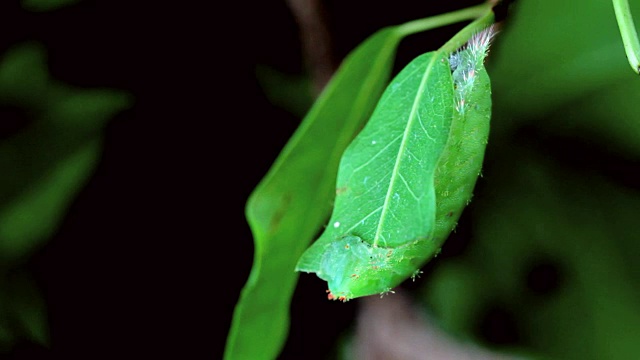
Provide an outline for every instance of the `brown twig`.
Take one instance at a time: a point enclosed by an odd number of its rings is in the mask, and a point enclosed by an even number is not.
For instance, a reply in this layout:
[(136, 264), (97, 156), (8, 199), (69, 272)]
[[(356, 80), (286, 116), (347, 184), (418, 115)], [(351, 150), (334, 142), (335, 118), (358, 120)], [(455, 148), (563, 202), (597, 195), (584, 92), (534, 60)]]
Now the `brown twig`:
[(315, 93), (318, 94), (324, 87), (330, 79), (337, 67), (333, 57), (330, 33), (327, 26), (324, 9), (320, 0), (287, 0), (288, 5), (292, 12), (300, 29), (300, 35), (304, 57), (311, 75)]

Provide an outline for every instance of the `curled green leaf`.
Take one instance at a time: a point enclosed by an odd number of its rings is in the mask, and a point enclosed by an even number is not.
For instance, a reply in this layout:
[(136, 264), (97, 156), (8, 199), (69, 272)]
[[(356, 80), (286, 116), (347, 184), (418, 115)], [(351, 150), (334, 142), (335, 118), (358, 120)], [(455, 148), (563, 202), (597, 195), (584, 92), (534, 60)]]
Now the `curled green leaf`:
[(297, 265), (297, 271), (313, 272), (329, 283), (329, 299), (347, 300), (358, 297), (387, 292), (417, 272), (421, 266), (436, 254), (453, 228), (465, 205), (469, 202), (481, 167), (488, 136), (491, 105), (490, 81), (483, 65), (493, 28), (474, 36), (465, 48), (451, 55), (442, 49), (419, 56), (403, 69), (388, 86), (369, 121), (343, 154), (338, 173), (335, 203), (331, 219), (322, 235), (301, 257)]

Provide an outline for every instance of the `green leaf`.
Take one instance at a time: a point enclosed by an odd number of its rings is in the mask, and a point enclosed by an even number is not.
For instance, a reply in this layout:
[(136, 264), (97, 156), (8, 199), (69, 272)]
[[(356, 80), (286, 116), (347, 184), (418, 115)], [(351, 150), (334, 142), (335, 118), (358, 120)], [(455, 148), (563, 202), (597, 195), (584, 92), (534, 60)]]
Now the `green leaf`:
[[(600, 91), (606, 94), (605, 87), (624, 80), (637, 81), (637, 75), (630, 72), (611, 1), (589, 0), (581, 1), (579, 6), (570, 1), (539, 0), (516, 2), (488, 64), (492, 77), (495, 98), (496, 128), (499, 132), (509, 131), (526, 121), (535, 122), (569, 103)], [(640, 9), (640, 1), (632, 0), (631, 10), (638, 15)]]
[(247, 218), (254, 236), (255, 248), (253, 269), (236, 308), (225, 354), (225, 359), (272, 359), (276, 357), (286, 337), (290, 299), (298, 277), (294, 270), (295, 264), (299, 256), (325, 221), (331, 205), (330, 200), (334, 191), (336, 170), (340, 155), (371, 113), (389, 78), (396, 47), (401, 37), (393, 28), (386, 28), (376, 33), (357, 48), (346, 58), (338, 71), (311, 109), (274, 163), (269, 172), (250, 196), (246, 209)]
[[(4, 313), (0, 317), (6, 319), (6, 324), (12, 328), (15, 338), (27, 339), (31, 342), (46, 346), (50, 346), (50, 340), (47, 317), (46, 304), (37, 283), (27, 271), (21, 270), (9, 272), (6, 280), (2, 281), (3, 295), (5, 298), (4, 302), (8, 306), (3, 306), (0, 311)], [(4, 348), (10, 348), (14, 340), (9, 337), (9, 342), (2, 344), (3, 339), (0, 336), (0, 349)]]
[(55, 10), (63, 7), (72, 5), (77, 3), (82, 0), (22, 0), (22, 5), (26, 10), (36, 12), (43, 12)]
[(46, 346), (50, 346), (50, 340), (46, 310), (46, 304), (41, 294), (37, 281), (25, 269), (7, 269), (0, 263), (0, 310), (0, 358), (10, 354), (16, 343), (23, 342), (28, 342)]
[(253, 233), (255, 246), (253, 268), (235, 309), (225, 351), (225, 359), (271, 359), (276, 357), (285, 340), (288, 329), (289, 304), (298, 276), (294, 271), (297, 260), (328, 218), (335, 189), (335, 179), (341, 154), (371, 114), (389, 79), (396, 47), (403, 37), (416, 32), (477, 17), (490, 11), (488, 4), (380, 30), (360, 45), (346, 58), (334, 77), (314, 104), (265, 177), (251, 195), (246, 208), (246, 216)]
[(634, 77), (619, 80), (608, 85), (575, 101), (570, 102), (550, 113), (545, 117), (537, 121), (537, 126), (547, 132), (570, 137), (582, 137), (611, 151), (623, 154), (627, 157), (635, 159), (640, 159), (640, 117), (637, 110), (636, 101), (640, 96), (640, 81)]
[(101, 89), (78, 89), (56, 82), (48, 77), (44, 50), (39, 44), (26, 43), (8, 51), (0, 65), (0, 105), (22, 108), (30, 122), (25, 128), (0, 143), (0, 171), (12, 176), (0, 177), (0, 258), (6, 264), (24, 259), (34, 249), (48, 239), (64, 215), (65, 210), (97, 164), (103, 128), (107, 120), (130, 104), (131, 100), (128, 94), (115, 90)]
[(333, 296), (345, 299), (385, 292), (409, 276), (424, 261), (419, 252), (434, 254), (425, 241), (430, 241), (434, 230), (436, 193), (433, 184), (437, 163), (447, 142), (454, 110), (454, 91), (447, 55), (441, 52), (431, 52), (418, 57), (405, 67), (390, 84), (367, 125), (344, 153), (338, 175), (335, 205), (330, 222), (320, 238), (299, 260), (297, 271), (313, 272), (326, 281)]
[(48, 85), (50, 81), (47, 66), (47, 61), (44, 47), (40, 44), (31, 42), (33, 43), (24, 43), (9, 49), (2, 56), (2, 61), (0, 64), (0, 101), (4, 104), (9, 104), (16, 105), (23, 108), (35, 108), (44, 106), (44, 102), (38, 101), (45, 97), (48, 90)]
[[(26, 43), (6, 52), (0, 67), (0, 104), (21, 109), (29, 122), (25, 128), (0, 142), (0, 172), (12, 175), (0, 178), (0, 276), (4, 276), (8, 269), (21, 265), (34, 250), (43, 245), (57, 228), (71, 202), (90, 176), (97, 163), (101, 149), (102, 130), (107, 120), (130, 103), (129, 95), (113, 90), (91, 89), (77, 89), (58, 83), (48, 77), (44, 49), (36, 43)], [(13, 321), (19, 323), (18, 327), (4, 328), (3, 348), (8, 349), (16, 339), (27, 337), (41, 343), (47, 342), (46, 316), (42, 300), (36, 296), (28, 301), (13, 299), (3, 307), (8, 317), (17, 316)], [(13, 283), (18, 289), (29, 288), (29, 284)], [(12, 291), (2, 285), (1, 292)]]
[(58, 160), (43, 174), (41, 178), (30, 180), (28, 188), (20, 192), (10, 201), (5, 203), (0, 209), (0, 258), (5, 264), (22, 260), (45, 242), (54, 231), (66, 213), (66, 209), (92, 173), (97, 163), (102, 145), (97, 139), (83, 145), (73, 153)]
[(491, 95), (489, 79), (482, 64), (492, 34), (491, 29), (473, 38), (465, 49), (451, 55), (451, 66), (448, 52), (441, 50), (419, 56), (400, 72), (387, 88), (367, 125), (344, 153), (338, 174), (335, 204), (329, 224), (321, 236), (301, 257), (297, 266), (298, 271), (313, 272), (329, 283), (330, 297), (344, 300), (387, 292), (417, 272), (424, 263), (434, 256), (455, 225), (464, 207), (470, 199), (482, 162), (487, 141), (491, 108)]
[(49, 339), (45, 305), (31, 280), (23, 276), (13, 276), (34, 251), (43, 245), (57, 229), (71, 203), (91, 175), (98, 162), (102, 147), (102, 132), (107, 121), (116, 113), (130, 105), (132, 99), (124, 92), (107, 89), (81, 89), (68, 86), (49, 77), (45, 52), (42, 46), (36, 43), (25, 43), (8, 50), (0, 63), (0, 106), (16, 109), (24, 116), (25, 126), (11, 134), (7, 134), (0, 142), (0, 172), (8, 175), (0, 177), (0, 293), (7, 296), (0, 296), (0, 351), (9, 351), (15, 342), (26, 338), (45, 345)]
[(256, 67), (256, 77), (262, 88), (270, 103), (290, 112), (294, 115), (302, 117), (306, 114), (314, 100), (311, 82), (308, 76), (304, 75), (289, 75), (282, 73), (275, 69), (265, 65), (260, 65)]

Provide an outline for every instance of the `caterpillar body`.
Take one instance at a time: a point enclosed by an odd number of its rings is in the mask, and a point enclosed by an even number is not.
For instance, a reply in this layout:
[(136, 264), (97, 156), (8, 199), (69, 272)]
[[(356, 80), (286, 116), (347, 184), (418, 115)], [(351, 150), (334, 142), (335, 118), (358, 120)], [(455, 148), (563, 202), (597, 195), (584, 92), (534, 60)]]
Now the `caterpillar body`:
[(491, 109), (491, 89), (484, 63), (495, 30), (492, 26), (472, 36), (467, 45), (450, 55), (437, 51), (419, 56), (403, 69), (388, 86), (369, 121), (343, 154), (338, 174), (336, 196), (331, 220), (318, 240), (303, 253), (296, 266), (297, 271), (312, 272), (329, 283), (328, 298), (345, 301), (362, 296), (386, 293), (405, 280), (416, 275), (424, 264), (437, 254), (470, 199), (481, 168), (488, 138)]

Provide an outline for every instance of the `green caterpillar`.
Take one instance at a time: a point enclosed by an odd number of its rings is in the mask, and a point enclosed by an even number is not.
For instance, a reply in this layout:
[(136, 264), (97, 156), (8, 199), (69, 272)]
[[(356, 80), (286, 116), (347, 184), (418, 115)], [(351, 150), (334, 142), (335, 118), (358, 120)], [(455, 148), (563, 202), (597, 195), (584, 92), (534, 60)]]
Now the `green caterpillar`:
[(297, 264), (296, 271), (311, 272), (328, 282), (329, 299), (347, 300), (369, 295), (386, 293), (406, 279), (417, 274), (422, 266), (438, 253), (443, 243), (454, 228), (463, 209), (470, 200), (482, 164), (488, 137), (491, 109), (490, 81), (483, 64), (494, 30), (493, 26), (474, 35), (465, 47), (450, 55), (440, 50), (421, 55), (406, 66), (387, 87), (368, 123), (348, 147), (341, 160), (337, 180), (336, 196), (331, 220), (318, 240), (304, 252)]

